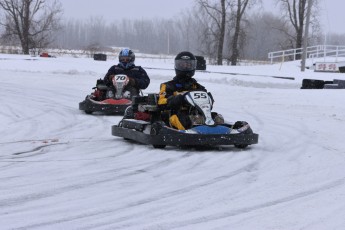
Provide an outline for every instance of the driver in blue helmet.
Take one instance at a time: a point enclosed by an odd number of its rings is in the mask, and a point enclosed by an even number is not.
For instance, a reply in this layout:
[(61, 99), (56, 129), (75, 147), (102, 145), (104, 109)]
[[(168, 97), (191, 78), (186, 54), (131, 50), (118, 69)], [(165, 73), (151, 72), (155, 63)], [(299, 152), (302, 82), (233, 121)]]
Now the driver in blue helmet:
[(140, 89), (146, 89), (150, 83), (150, 79), (148, 75), (144, 69), (140, 66), (137, 66), (134, 64), (135, 60), (135, 55), (134, 53), (131, 49), (125, 48), (120, 51), (119, 55), (119, 63), (116, 65), (111, 66), (104, 78), (104, 83), (108, 86), (112, 86), (112, 81), (115, 75), (122, 74), (127, 76), (128, 78), (128, 82), (127, 86), (132, 88), (135, 89), (136, 94), (138, 95)]
[[(170, 81), (160, 84), (160, 90), (159, 95), (158, 104), (162, 110), (170, 110), (170, 116), (168, 119), (169, 124), (173, 127), (180, 130), (184, 130), (188, 129), (192, 127), (193, 123), (188, 113), (187, 102), (185, 101), (184, 94), (191, 91), (203, 91), (207, 92), (206, 88), (197, 82), (193, 77), (195, 73), (197, 61), (195, 57), (192, 53), (187, 51), (183, 51), (176, 55), (174, 62), (175, 68), (175, 72), (176, 76)], [(216, 117), (217, 115), (219, 119), (222, 119), (221, 115), (214, 113), (212, 114)], [(208, 93), (211, 97), (212, 103), (213, 101), (212, 94)], [(219, 123), (224, 122), (224, 121), (219, 120)]]

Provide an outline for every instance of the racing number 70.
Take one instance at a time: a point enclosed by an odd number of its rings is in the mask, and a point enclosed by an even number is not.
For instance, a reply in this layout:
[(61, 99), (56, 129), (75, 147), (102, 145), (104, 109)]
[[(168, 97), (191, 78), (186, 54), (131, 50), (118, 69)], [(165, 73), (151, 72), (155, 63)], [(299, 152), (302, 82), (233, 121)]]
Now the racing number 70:
[(121, 80), (119, 81), (124, 81), (126, 79), (126, 75), (116, 75), (116, 80), (118, 81)]

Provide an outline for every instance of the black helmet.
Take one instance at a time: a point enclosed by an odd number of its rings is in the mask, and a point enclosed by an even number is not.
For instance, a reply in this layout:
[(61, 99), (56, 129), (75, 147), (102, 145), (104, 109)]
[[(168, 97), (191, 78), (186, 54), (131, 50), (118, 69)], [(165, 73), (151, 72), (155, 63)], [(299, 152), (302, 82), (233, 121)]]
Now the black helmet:
[(135, 56), (134, 52), (131, 50), (127, 48), (123, 49), (122, 49), (119, 54), (119, 64), (123, 66), (122, 67), (126, 69), (131, 67), (134, 66)]
[(195, 72), (197, 61), (195, 57), (192, 53), (187, 51), (182, 51), (184, 52), (180, 52), (175, 58), (175, 68), (176, 76), (180, 77), (184, 77), (191, 78), (195, 73)]

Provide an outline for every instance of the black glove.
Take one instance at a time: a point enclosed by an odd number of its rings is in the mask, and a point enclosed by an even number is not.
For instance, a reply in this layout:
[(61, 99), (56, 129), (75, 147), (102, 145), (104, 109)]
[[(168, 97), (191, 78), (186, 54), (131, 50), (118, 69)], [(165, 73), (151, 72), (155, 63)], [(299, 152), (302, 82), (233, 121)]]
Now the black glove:
[(168, 105), (169, 107), (173, 107), (176, 108), (181, 106), (186, 102), (185, 99), (184, 95), (179, 94), (181, 95), (171, 96), (168, 98)]
[(185, 100), (185, 96), (181, 94), (176, 96), (176, 100), (178, 101), (178, 104), (183, 105), (186, 101)]
[(128, 81), (129, 79), (128, 84), (130, 86), (135, 86), (136, 84), (136, 82), (134, 78), (128, 77)]
[(116, 76), (114, 75), (110, 75), (108, 76), (109, 82), (112, 82), (114, 77)]

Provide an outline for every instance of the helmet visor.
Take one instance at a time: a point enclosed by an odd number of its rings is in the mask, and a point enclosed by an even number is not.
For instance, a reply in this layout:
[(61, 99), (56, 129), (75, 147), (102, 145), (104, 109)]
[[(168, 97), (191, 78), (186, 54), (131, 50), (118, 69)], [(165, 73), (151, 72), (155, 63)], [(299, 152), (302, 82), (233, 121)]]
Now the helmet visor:
[(129, 63), (131, 61), (131, 57), (127, 56), (121, 56), (119, 59), (119, 61), (125, 63)]
[(182, 71), (191, 71), (196, 69), (196, 60), (175, 60), (175, 69)]

